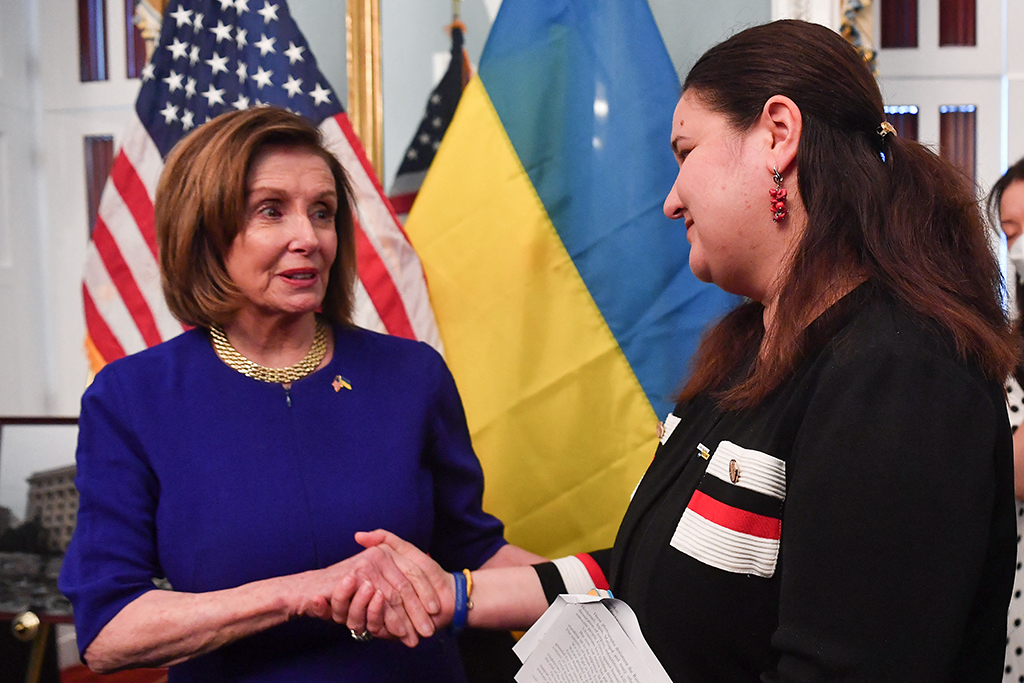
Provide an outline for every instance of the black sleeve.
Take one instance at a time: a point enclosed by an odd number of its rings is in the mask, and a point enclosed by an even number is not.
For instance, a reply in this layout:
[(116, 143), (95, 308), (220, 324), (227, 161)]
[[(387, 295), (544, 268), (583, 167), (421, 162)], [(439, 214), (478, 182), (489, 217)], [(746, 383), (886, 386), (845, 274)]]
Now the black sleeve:
[[(858, 352), (859, 361), (834, 365), (825, 372), (797, 436), (787, 467), (788, 484), (782, 533), (782, 567), (778, 629), (772, 639), (778, 666), (766, 680), (927, 681), (952, 680), (999, 680), (1005, 644), (1005, 611), (1013, 576), (1012, 454), (1004, 404), (995, 405), (993, 388), (947, 357), (921, 350), (910, 353), (881, 349)], [(970, 673), (958, 669), (967, 662), (974, 668)]]
[(566, 593), (566, 589), (565, 584), (557, 567), (551, 562), (532, 565), (536, 572), (541, 583), (548, 605), (552, 604), (558, 595)]
[[(553, 561), (540, 564), (532, 565), (537, 573), (546, 597), (548, 604), (552, 604), (557, 596), (568, 592), (560, 571)], [(611, 555), (611, 548), (586, 553), (600, 569), (603, 575), (602, 579), (607, 576)], [(605, 578), (604, 583), (608, 584)]]

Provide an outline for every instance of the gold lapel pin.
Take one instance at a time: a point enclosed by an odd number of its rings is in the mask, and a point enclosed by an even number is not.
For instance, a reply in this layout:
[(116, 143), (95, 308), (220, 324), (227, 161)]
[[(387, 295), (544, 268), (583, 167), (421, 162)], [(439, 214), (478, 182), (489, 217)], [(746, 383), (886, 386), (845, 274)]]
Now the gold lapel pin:
[(337, 375), (332, 382), (332, 386), (337, 394), (343, 388), (348, 390), (352, 390), (351, 383), (347, 379), (340, 375)]
[(729, 461), (729, 477), (731, 482), (735, 484), (740, 480), (741, 475), (741, 471), (737, 460), (733, 459)]

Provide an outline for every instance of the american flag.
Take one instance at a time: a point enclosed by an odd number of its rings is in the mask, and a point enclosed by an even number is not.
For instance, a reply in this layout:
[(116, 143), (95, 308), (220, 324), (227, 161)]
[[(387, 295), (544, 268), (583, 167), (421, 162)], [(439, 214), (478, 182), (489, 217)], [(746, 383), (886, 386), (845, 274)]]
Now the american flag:
[(410, 210), (443, 137), (453, 117), (463, 90), (468, 82), (471, 74), (468, 58), (463, 48), (464, 27), (460, 21), (456, 21), (450, 26), (452, 43), (450, 61), (446, 72), (429, 97), (424, 116), (400, 166), (391, 189), (390, 200), (396, 211), (403, 220)]
[(153, 199), (164, 158), (176, 142), (194, 128), (223, 112), (255, 106), (279, 106), (303, 115), (319, 125), (327, 145), (351, 177), (355, 196), (356, 239), (359, 280), (356, 284), (355, 322), (362, 327), (424, 341), (441, 350), (441, 344), (419, 260), (405, 235), (331, 85), (322, 75), (284, 0), (184, 0), (170, 2), (165, 11), (159, 44), (144, 71), (134, 120), (123, 135), (123, 142), (103, 192), (96, 223), (88, 250), (83, 287), (87, 350), (94, 372), (104, 364), (175, 336), (184, 329), (168, 310), (162, 296), (155, 239)]

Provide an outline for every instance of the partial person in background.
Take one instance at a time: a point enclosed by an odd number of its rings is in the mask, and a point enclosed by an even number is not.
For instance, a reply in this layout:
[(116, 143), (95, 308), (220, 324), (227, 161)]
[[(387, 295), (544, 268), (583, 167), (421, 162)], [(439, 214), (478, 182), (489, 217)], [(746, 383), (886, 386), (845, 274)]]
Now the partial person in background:
[[(454, 381), (440, 356), (428, 345), (373, 333), (351, 325), (356, 256), (353, 233), (352, 194), (346, 175), (311, 123), (277, 108), (256, 108), (219, 116), (184, 138), (170, 153), (156, 193), (156, 226), (165, 296), (174, 315), (194, 329), (160, 345), (110, 364), (98, 374), (82, 400), (78, 457), (79, 522), (63, 565), (59, 587), (72, 600), (80, 650), (89, 667), (104, 672), (139, 666), (170, 665), (169, 681), (349, 681), (362, 683), (464, 680), (455, 640), (446, 632), (435, 634), (428, 610), (440, 607), (430, 584), (413, 584), (377, 550), (369, 556), (352, 540), (356, 530), (393, 527), (451, 571), (541, 560), (503, 541), (501, 522), (481, 510), (483, 480)], [(387, 625), (412, 649), (336, 624), (313, 618), (346, 611), (350, 600), (354, 611), (406, 604)], [(168, 580), (173, 590), (157, 590), (157, 579)]]
[[(1014, 486), (1017, 503), (1017, 558), (1015, 582), (1008, 613), (1008, 631), (1004, 677), (1004, 683), (1019, 683), (1024, 680), (1024, 598), (1021, 593), (1024, 589), (1024, 549), (1020, 541), (1024, 522), (1024, 429), (1019, 428), (1024, 418), (1024, 358), (1021, 358), (1006, 381), (1007, 409), (1013, 436), (1014, 464)], [(988, 197), (987, 205), (992, 224), (999, 225), (1006, 238), (1009, 258), (1006, 283), (1007, 294), (1018, 337), (1024, 339), (1024, 242), (1020, 237), (1024, 230), (1024, 159), (1020, 159), (995, 183)]]
[[(953, 167), (916, 141), (899, 139), (884, 117), (882, 95), (868, 67), (850, 44), (827, 27), (796, 21), (781, 21), (745, 30), (707, 51), (691, 69), (673, 116), (670, 139), (680, 170), (663, 208), (688, 233), (690, 268), (699, 278), (750, 300), (726, 316), (703, 340), (676, 406), (664, 422), (654, 460), (634, 493), (603, 570), (579, 556), (531, 567), (474, 570), (472, 589), (415, 548), (383, 530), (357, 537), (363, 545), (387, 544), (398, 566), (409, 559), (429, 575), (443, 598), (442, 623), (452, 618), (490, 627), (529, 627), (559, 592), (583, 592), (604, 582), (631, 606), (652, 649), (674, 681), (722, 682), (773, 681), (922, 682), (999, 681), (1002, 675), (1014, 553), (1013, 452), (1003, 386), (1021, 351), (1000, 302), (1001, 275), (973, 189)], [(385, 604), (367, 611), (371, 631), (383, 635)]]

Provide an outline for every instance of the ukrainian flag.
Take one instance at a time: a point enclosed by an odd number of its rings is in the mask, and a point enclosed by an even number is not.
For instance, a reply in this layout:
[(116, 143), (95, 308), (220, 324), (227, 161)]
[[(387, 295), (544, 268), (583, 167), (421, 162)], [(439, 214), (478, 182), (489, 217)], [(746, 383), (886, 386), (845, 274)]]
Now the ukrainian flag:
[(657, 423), (671, 408), (670, 396), (679, 386), (703, 329), (737, 302), (734, 298), (696, 280), (689, 270), (685, 227), (664, 217), (661, 206), (677, 171), (669, 143), (672, 113), (679, 94), (680, 83), (645, 0), (504, 0), (481, 57), (478, 75), (469, 83), (405, 226), (422, 262), (448, 360), (464, 401), (474, 445), (486, 472), (485, 508), (505, 521), (508, 540), (552, 557), (610, 545), (632, 491), (654, 455)]

